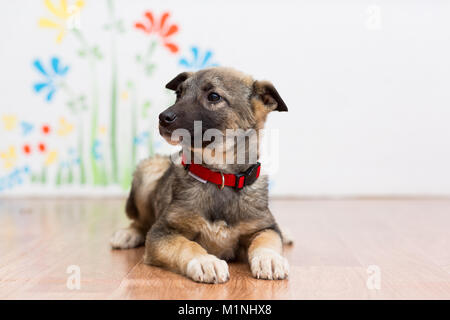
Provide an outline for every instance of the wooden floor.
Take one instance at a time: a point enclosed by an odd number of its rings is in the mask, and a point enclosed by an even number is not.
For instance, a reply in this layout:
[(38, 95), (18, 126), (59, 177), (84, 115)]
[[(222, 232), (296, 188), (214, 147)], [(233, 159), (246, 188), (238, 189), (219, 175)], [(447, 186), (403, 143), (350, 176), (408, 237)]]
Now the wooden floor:
[[(281, 201), (272, 201), (272, 209), (280, 225), (290, 227), (296, 243), (285, 251), (291, 266), (290, 280), (282, 281), (255, 280), (251, 276), (246, 264), (231, 264), (231, 281), (221, 285), (198, 284), (171, 272), (142, 264), (143, 248), (115, 252), (109, 248), (108, 239), (115, 229), (128, 225), (123, 211), (125, 200), (0, 200), (0, 299), (386, 299), (425, 298), (450, 299), (450, 200), (411, 200)], [(69, 290), (65, 284), (69, 276), (66, 272), (69, 265), (80, 266), (81, 290)], [(373, 264), (380, 270), (380, 290), (367, 287), (368, 269)]]

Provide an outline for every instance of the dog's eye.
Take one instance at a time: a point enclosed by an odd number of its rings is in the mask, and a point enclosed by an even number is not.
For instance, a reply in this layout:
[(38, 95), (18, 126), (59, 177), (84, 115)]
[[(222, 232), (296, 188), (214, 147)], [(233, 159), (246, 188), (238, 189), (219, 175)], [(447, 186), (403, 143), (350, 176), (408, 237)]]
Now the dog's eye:
[(220, 100), (221, 98), (221, 96), (214, 92), (213, 92), (209, 94), (207, 98), (208, 98), (208, 101), (212, 102), (216, 102)]

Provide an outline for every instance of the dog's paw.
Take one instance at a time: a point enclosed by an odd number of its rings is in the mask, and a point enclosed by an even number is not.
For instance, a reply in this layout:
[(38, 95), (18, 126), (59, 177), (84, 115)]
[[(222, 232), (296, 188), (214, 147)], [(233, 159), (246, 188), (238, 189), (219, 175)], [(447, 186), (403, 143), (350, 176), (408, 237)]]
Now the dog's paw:
[(277, 252), (271, 249), (261, 248), (254, 251), (251, 258), (249, 262), (251, 271), (253, 276), (258, 279), (279, 280), (287, 278), (289, 273), (289, 265), (287, 259), (285, 258)]
[(189, 261), (186, 271), (186, 275), (193, 280), (198, 282), (209, 283), (223, 283), (228, 281), (230, 276), (229, 275), (228, 265), (227, 265), (226, 261), (218, 259), (215, 255), (204, 255), (193, 259)]
[(140, 232), (135, 229), (131, 228), (123, 228), (125, 229), (120, 229), (116, 231), (110, 239), (110, 243), (113, 249), (125, 249), (134, 248), (139, 246), (144, 243), (144, 236)]

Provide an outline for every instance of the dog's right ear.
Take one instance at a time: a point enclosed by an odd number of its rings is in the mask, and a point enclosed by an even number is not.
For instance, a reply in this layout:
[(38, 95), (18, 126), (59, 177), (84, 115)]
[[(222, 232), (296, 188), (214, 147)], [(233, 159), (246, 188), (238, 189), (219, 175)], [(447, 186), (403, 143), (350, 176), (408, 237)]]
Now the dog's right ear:
[(176, 77), (166, 84), (165, 88), (176, 91), (180, 83), (184, 82), (187, 79), (192, 75), (192, 72), (183, 72), (179, 74)]

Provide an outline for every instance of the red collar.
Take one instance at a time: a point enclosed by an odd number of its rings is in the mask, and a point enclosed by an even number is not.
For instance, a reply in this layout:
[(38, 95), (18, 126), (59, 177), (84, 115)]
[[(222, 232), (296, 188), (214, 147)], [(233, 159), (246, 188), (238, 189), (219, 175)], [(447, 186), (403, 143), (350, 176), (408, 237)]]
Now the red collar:
[(260, 174), (261, 166), (259, 162), (253, 165), (246, 171), (242, 173), (238, 174), (229, 174), (213, 171), (201, 165), (197, 164), (186, 164), (184, 157), (183, 157), (181, 162), (185, 169), (189, 171), (192, 176), (193, 174), (195, 178), (203, 182), (207, 181), (218, 185), (219, 189), (223, 189), (225, 185), (226, 186), (234, 188), (237, 190), (240, 190), (244, 187), (250, 185), (256, 181)]

